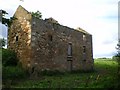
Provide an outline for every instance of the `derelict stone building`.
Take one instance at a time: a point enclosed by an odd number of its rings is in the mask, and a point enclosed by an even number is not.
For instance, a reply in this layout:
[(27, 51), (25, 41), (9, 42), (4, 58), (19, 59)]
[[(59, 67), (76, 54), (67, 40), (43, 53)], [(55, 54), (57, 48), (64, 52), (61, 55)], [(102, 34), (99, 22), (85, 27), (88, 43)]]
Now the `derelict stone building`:
[(30, 68), (35, 67), (39, 70), (57, 70), (61, 71), (78, 70), (91, 70), (93, 67), (93, 62), (92, 41), (92, 35), (88, 33), (84, 30), (80, 28), (76, 29), (68, 28), (70, 27), (60, 25), (57, 21), (52, 18), (47, 19), (43, 20), (42, 19), (38, 19), (31, 15), (31, 13), (30, 13), (21, 6), (19, 6), (16, 11), (14, 15), (15, 18), (18, 18), (14, 20), (10, 27), (8, 33), (8, 48), (15, 51), (16, 52), (18, 57), (24, 68)]

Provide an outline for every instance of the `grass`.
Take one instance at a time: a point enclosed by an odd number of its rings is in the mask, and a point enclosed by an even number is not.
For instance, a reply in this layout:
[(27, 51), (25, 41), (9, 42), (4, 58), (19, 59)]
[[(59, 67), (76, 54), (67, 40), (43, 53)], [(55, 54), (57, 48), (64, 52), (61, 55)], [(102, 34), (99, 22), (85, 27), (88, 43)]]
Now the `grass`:
[(117, 64), (118, 66), (117, 62), (114, 61), (110, 59), (95, 59), (94, 63), (95, 71), (93, 72), (84, 73), (80, 72), (68, 73), (67, 72), (63, 74), (51, 75), (44, 75), (43, 77), (43, 75), (36, 79), (28, 79), (30, 78), (22, 79), (18, 80), (18, 82), (14, 84), (11, 84), (10, 88), (112, 88), (117, 87)]

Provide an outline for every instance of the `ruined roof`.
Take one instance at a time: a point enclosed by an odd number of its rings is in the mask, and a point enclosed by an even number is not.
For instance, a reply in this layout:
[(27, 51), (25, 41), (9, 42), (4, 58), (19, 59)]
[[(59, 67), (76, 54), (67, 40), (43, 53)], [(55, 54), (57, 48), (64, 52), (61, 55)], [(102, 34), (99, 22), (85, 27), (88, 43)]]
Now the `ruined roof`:
[(89, 33), (83, 29), (79, 27), (76, 29), (74, 29), (81, 32), (85, 34), (91, 34)]
[(44, 20), (47, 21), (51, 23), (55, 23), (58, 24), (58, 21), (51, 17)]
[[(31, 15), (32, 14), (25, 9), (25, 8), (20, 5), (19, 5), (14, 15), (16, 15), (18, 11), (19, 13), (21, 10)], [(59, 24), (58, 21), (51, 17), (49, 18), (47, 18), (43, 21), (46, 21), (52, 23)], [(80, 32), (81, 32), (85, 34), (87, 34), (92, 35), (83, 29), (79, 27), (77, 29), (73, 29)], [(62, 24), (61, 26), (63, 26)], [(69, 26), (68, 28), (70, 28)], [(22, 14), (22, 13), (21, 12), (21, 14)]]

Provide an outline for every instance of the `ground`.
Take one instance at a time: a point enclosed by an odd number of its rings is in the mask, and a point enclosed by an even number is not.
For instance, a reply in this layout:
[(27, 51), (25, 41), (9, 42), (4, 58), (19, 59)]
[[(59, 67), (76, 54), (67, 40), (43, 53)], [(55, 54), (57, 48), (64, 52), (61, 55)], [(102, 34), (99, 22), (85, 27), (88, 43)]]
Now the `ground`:
[(87, 88), (85, 87), (90, 88), (113, 88), (117, 87), (118, 82), (117, 81), (117, 66), (118, 66), (117, 62), (112, 60), (113, 59), (95, 59), (94, 62), (94, 71), (92, 72), (82, 72), (78, 71), (70, 73), (66, 72), (67, 73), (45, 73), (42, 75), (38, 77), (40, 78), (29, 79), (31, 78), (22, 79), (13, 81), (10, 87), (13, 88)]

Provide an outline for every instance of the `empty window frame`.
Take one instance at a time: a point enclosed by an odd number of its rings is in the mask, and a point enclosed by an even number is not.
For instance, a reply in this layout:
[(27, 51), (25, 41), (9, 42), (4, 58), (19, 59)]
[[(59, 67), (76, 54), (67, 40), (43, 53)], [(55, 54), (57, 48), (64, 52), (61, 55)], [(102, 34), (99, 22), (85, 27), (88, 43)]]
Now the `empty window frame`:
[(49, 41), (53, 41), (53, 36), (52, 35), (48, 35)]
[(16, 36), (16, 42), (18, 42), (18, 36)]
[(83, 34), (83, 41), (86, 41), (86, 36), (87, 35)]
[(86, 62), (86, 59), (83, 59), (84, 62)]
[(83, 53), (83, 61), (86, 62), (86, 53)]
[(86, 53), (86, 46), (83, 46), (83, 53)]
[(69, 43), (68, 46), (68, 56), (72, 56), (72, 43)]

